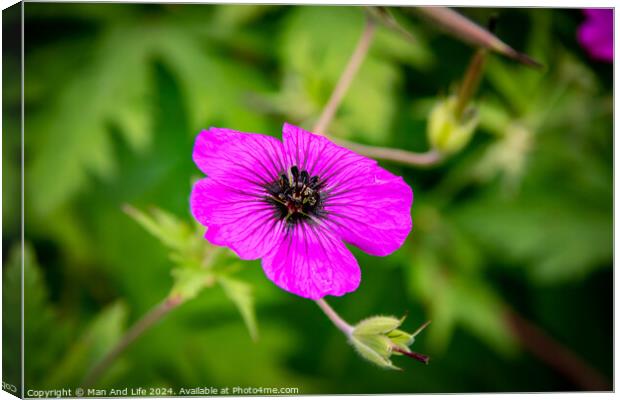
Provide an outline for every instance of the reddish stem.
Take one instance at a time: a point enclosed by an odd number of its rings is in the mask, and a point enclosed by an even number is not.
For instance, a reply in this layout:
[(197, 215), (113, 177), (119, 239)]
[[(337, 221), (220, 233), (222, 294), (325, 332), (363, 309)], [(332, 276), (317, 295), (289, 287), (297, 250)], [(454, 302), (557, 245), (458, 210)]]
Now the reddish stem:
[(393, 351), (395, 351), (399, 353), (421, 362), (427, 365), (428, 365), (430, 358), (429, 356), (420, 353), (409, 351), (407, 351), (398, 347), (393, 347)]
[(524, 347), (536, 357), (572, 381), (583, 389), (593, 391), (607, 391), (611, 390), (612, 386), (602, 375), (569, 349), (565, 347), (556, 341), (541, 329), (533, 323), (524, 318), (511, 309), (506, 309), (504, 316), (515, 335)]

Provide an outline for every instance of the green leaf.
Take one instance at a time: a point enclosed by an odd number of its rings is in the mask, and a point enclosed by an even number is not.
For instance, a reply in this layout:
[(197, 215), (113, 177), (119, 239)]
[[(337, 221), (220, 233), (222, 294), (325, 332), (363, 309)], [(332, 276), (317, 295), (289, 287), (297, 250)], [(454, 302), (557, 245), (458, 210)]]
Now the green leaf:
[(195, 297), (205, 288), (213, 285), (215, 278), (213, 272), (209, 269), (200, 267), (196, 268), (178, 267), (172, 270), (174, 282), (171, 292), (171, 297), (179, 297), (185, 300), (191, 299)]
[(455, 292), (453, 298), (455, 302), (453, 306), (460, 322), (464, 328), (484, 341), (498, 352), (506, 356), (514, 355), (518, 347), (517, 341), (511, 329), (506, 322), (503, 300), (497, 294), (487, 283), (477, 277), (469, 276), (459, 276), (454, 278), (451, 287)]
[[(197, 327), (194, 325), (190, 331), (182, 331), (185, 336), (184, 346), (179, 347), (183, 351), (171, 354), (186, 378), (198, 382), (203, 376), (210, 376), (213, 381), (232, 387), (238, 385), (260, 387), (268, 386), (277, 387), (285, 381), (287, 386), (309, 388), (317, 383), (316, 378), (290, 367), (290, 356), (299, 353), (304, 344), (296, 334), (297, 329), (289, 323), (275, 319), (267, 319), (261, 327), (261, 341), (259, 345), (247, 339), (247, 333), (239, 329), (231, 329), (230, 324), (205, 324)], [(223, 362), (231, 359), (235, 362)], [(198, 319), (205, 319), (199, 316)]]
[(457, 321), (453, 304), (453, 291), (448, 287), (447, 283), (438, 269), (436, 258), (428, 252), (424, 252), (420, 251), (413, 259), (410, 268), (406, 268), (409, 275), (409, 286), (416, 298), (420, 298), (427, 302), (428, 306), (428, 310), (433, 323), (429, 329), (428, 336), (429, 345), (436, 351), (442, 351), (446, 349), (456, 327)]
[(557, 196), (542, 195), (533, 193), (513, 200), (491, 197), (481, 198), (462, 207), (455, 215), (457, 220), (466, 231), (471, 233), (487, 250), (509, 262), (527, 269), (532, 279), (541, 283), (553, 283), (581, 279), (592, 271), (604, 265), (612, 259), (612, 222), (611, 213), (599, 209), (588, 207), (557, 192)]
[[(28, 178), (30, 197), (36, 212), (46, 214), (60, 206), (87, 183), (88, 174), (92, 173), (104, 177), (112, 176), (115, 169), (108, 127), (110, 123), (117, 123), (124, 128), (122, 133), (127, 141), (137, 149), (144, 148), (148, 140), (148, 132), (143, 115), (148, 92), (148, 75), (147, 62), (149, 34), (136, 26), (119, 24), (107, 29), (97, 42), (92, 62), (73, 74), (72, 79), (65, 84), (57, 99), (49, 99), (42, 113), (31, 115), (26, 124), (26, 134), (41, 138), (31, 150), (34, 155)], [(45, 196), (37, 196), (34, 192), (38, 193), (45, 192)]]
[[(32, 247), (26, 243), (24, 251), (24, 283), (25, 347), (31, 349), (25, 351), (25, 369), (27, 382), (38, 382), (41, 388), (55, 388), (73, 385), (81, 379), (86, 371), (96, 363), (120, 338), (124, 330), (127, 314), (126, 306), (118, 302), (104, 309), (88, 326), (78, 340), (71, 339), (68, 321), (61, 319), (54, 307), (49, 304), (48, 295)], [(13, 283), (15, 271), (20, 272), (20, 264), (16, 261), (22, 258), (16, 248), (8, 277), (8, 283)], [(7, 329), (4, 334), (10, 337), (11, 330)], [(15, 326), (19, 329), (19, 323)]]
[(82, 379), (86, 371), (93, 367), (118, 341), (124, 332), (127, 319), (127, 307), (123, 304), (118, 302), (107, 307), (99, 313), (86, 329), (80, 338), (76, 341), (72, 345), (58, 362), (55, 368), (51, 370), (43, 386), (55, 388), (72, 385)]
[[(27, 241), (24, 245), (23, 271), (24, 333), (23, 337), (24, 353), (24, 378), (27, 386), (33, 382), (43, 382), (49, 375), (51, 369), (65, 353), (66, 349), (71, 344), (72, 328), (70, 321), (61, 318), (56, 308), (50, 301), (42, 269), (38, 262), (32, 246)], [(15, 247), (12, 253), (12, 261), (5, 276), (9, 284), (21, 283), (21, 253), (19, 248)], [(9, 326), (4, 333), (9, 337), (16, 335), (21, 338), (20, 324)], [(19, 303), (13, 303), (14, 308), (6, 316), (14, 321), (17, 317), (11, 316), (11, 312), (18, 312), (21, 308)], [(17, 299), (15, 292), (10, 294), (9, 305)]]
[[(28, 316), (24, 320), (24, 363), (26, 382), (39, 378), (46, 375), (51, 364), (56, 361), (64, 343), (63, 334), (66, 334), (66, 325), (60, 322), (56, 311), (49, 301), (49, 296), (40, 267), (38, 263), (33, 248), (27, 242), (24, 249), (24, 293), (24, 316)], [(26, 349), (41, 349), (36, 351), (30, 351)]]
[(260, 4), (248, 5), (250, 4), (238, 5), (229, 4), (231, 5), (226, 5), (216, 6), (213, 15), (210, 28), (222, 35), (224, 35), (228, 32), (234, 31), (244, 25), (254, 21), (262, 17), (267, 13), (274, 10), (277, 6), (264, 5)]
[(252, 286), (249, 284), (240, 280), (226, 276), (219, 276), (218, 281), (227, 296), (231, 299), (238, 309), (247, 328), (251, 337), (254, 341), (258, 340), (258, 328), (255, 311), (254, 300), (252, 292)]
[(270, 127), (266, 125), (264, 117), (250, 107), (248, 99), (251, 93), (264, 89), (264, 85), (255, 68), (238, 63), (228, 63), (215, 52), (205, 47), (201, 38), (192, 35), (182, 26), (164, 26), (156, 32), (153, 38), (156, 47), (155, 52), (171, 69), (186, 95), (190, 114), (190, 124), (194, 135), (200, 129), (211, 126), (216, 122), (233, 126), (239, 130), (251, 130), (268, 132)]
[[(2, 203), (3, 237), (19, 235), (21, 224), (21, 143), (20, 123), (17, 115), (4, 112), (5, 116), (3, 120), (3, 129), (5, 133), (2, 137)], [(19, 77), (19, 69), (15, 71), (8, 70), (5, 74), (10, 74), (14, 72), (13, 76)]]
[(166, 246), (174, 250), (180, 251), (186, 249), (190, 243), (195, 241), (196, 232), (186, 222), (182, 221), (175, 216), (165, 211), (155, 207), (151, 209), (151, 216), (129, 205), (125, 205), (123, 209), (129, 215), (150, 233), (161, 241)]
[[(381, 28), (376, 31), (372, 47), (372, 51), (384, 58), (407, 64), (423, 71), (427, 71), (435, 65), (436, 59), (432, 50), (428, 45), (428, 39), (423, 31), (419, 29), (404, 18), (389, 17), (384, 21), (387, 29)], [(371, 7), (369, 8), (380, 9), (385, 7)]]
[[(187, 274), (203, 273), (206, 267), (211, 268), (213, 264), (217, 264), (217, 257), (221, 252), (203, 239), (203, 227), (188, 223), (165, 211), (155, 207), (151, 209), (150, 215), (126, 204), (123, 210), (172, 251), (170, 257), (173, 262), (180, 268), (188, 268), (192, 270)], [(178, 278), (185, 282), (184, 273), (174, 272), (173, 274), (181, 274)], [(191, 289), (188, 293), (193, 293), (195, 289)], [(185, 283), (180, 284), (185, 287)]]
[(510, 355), (514, 353), (517, 347), (517, 342), (504, 317), (503, 301), (488, 284), (479, 277), (475, 270), (471, 271), (464, 269), (443, 267), (428, 248), (416, 255), (410, 269), (410, 288), (429, 305), (430, 317), (433, 322), (429, 330), (429, 341), (436, 351), (445, 350), (448, 344), (456, 326), (460, 325), (485, 342), (501, 354)]
[[(22, 342), (21, 321), (21, 303), (22, 299), (21, 284), (21, 246), (14, 246), (9, 252), (6, 264), (3, 265), (2, 288), (2, 339), (3, 351), (2, 355), (3, 369), (3, 379), (4, 381), (17, 387), (19, 392), (21, 387), (22, 359), (21, 348)], [(26, 251), (30, 252), (29, 246)]]

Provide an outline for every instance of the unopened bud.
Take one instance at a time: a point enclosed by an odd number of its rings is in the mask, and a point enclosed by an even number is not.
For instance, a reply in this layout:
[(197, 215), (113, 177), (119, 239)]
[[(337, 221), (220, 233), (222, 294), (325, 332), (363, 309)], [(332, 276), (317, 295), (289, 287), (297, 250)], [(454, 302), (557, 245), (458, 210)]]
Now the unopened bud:
[(478, 124), (478, 112), (471, 106), (461, 114), (457, 113), (457, 96), (451, 96), (438, 102), (431, 111), (429, 118), (427, 129), (427, 133), (430, 144), (436, 150), (444, 154), (452, 154), (461, 150), (470, 140)]
[(412, 352), (409, 347), (414, 341), (415, 337), (428, 323), (425, 324), (412, 334), (406, 332), (398, 329), (404, 320), (404, 318), (400, 318), (385, 316), (376, 316), (364, 320), (357, 324), (354, 328), (350, 338), (351, 343), (361, 356), (373, 363), (381, 367), (391, 369), (401, 369), (393, 365), (390, 358), (393, 354), (400, 355), (406, 355), (424, 363), (428, 363), (429, 357), (418, 353)]

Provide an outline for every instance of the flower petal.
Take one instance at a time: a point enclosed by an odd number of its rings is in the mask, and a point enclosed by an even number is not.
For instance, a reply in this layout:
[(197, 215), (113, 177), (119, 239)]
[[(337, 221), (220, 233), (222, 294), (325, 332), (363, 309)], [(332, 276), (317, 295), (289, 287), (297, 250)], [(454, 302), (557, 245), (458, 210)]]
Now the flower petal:
[(283, 152), (282, 143), (275, 138), (265, 135), (240, 132), (228, 129), (212, 128), (202, 131), (197, 137), (193, 152), (193, 158), (195, 163), (207, 176), (225, 185), (235, 187), (244, 190), (255, 190), (262, 188), (262, 185), (273, 182), (286, 167), (283, 162)]
[(598, 8), (596, 9), (588, 8), (590, 9), (583, 9), (582, 12), (590, 19), (602, 21), (606, 20), (610, 20), (613, 25), (613, 9)]
[(378, 256), (385, 256), (400, 248), (411, 230), (412, 224), (410, 211), (413, 200), (413, 192), (401, 177), (396, 176), (379, 167), (359, 171), (346, 183), (335, 189), (325, 203), (330, 227), (335, 232), (346, 242), (355, 245), (367, 253)]
[(580, 45), (587, 50), (591, 57), (599, 60), (613, 62), (613, 9), (583, 9), (586, 19), (579, 28), (577, 34)]
[(309, 174), (318, 176), (327, 183), (326, 189), (325, 209), (328, 213), (326, 223), (332, 231), (346, 242), (354, 245), (372, 255), (384, 256), (390, 254), (401, 246), (411, 230), (412, 225), (410, 211), (413, 200), (413, 192), (401, 177), (396, 176), (378, 166), (376, 161), (362, 156), (335, 144), (325, 138), (285, 123), (283, 131), (284, 148), (287, 154), (292, 154), (296, 157), (306, 157), (305, 161), (312, 169)]
[(360, 270), (356, 260), (341, 240), (328, 230), (316, 224), (300, 224), (291, 228), (281, 239), (279, 245), (263, 258), (262, 265), (267, 277), (280, 287), (285, 290), (300, 296), (312, 299), (318, 299), (328, 295), (340, 296), (346, 293), (354, 291), (359, 285), (361, 277)]
[(284, 229), (284, 223), (274, 218), (274, 209), (259, 196), (246, 193), (224, 185), (210, 178), (205, 178), (195, 183), (190, 198), (190, 205), (193, 216), (203, 225), (209, 227), (204, 237), (215, 245), (228, 246), (242, 258), (247, 260), (260, 258), (270, 251), (278, 243)]
[(335, 144), (325, 137), (317, 135), (285, 122), (283, 129), (283, 141), (284, 149), (287, 159), (286, 161), (292, 165), (297, 165), (302, 170), (306, 170), (312, 176), (317, 175), (327, 182), (327, 189), (335, 177), (337, 181), (339, 176), (349, 174), (358, 168), (367, 166), (376, 165), (376, 161), (367, 158)]

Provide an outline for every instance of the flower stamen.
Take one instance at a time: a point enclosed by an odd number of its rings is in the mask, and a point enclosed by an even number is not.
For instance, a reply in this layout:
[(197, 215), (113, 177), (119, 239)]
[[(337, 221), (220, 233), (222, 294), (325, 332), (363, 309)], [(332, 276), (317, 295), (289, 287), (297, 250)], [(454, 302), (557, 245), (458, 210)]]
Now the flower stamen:
[(300, 170), (295, 164), (285, 173), (280, 173), (278, 178), (271, 183), (264, 186), (268, 195), (264, 198), (267, 202), (274, 206), (277, 219), (285, 220), (290, 227), (303, 221), (310, 222), (316, 220), (312, 217), (319, 217), (323, 215), (323, 195), (320, 190), (325, 186), (318, 176), (312, 176), (305, 170)]

